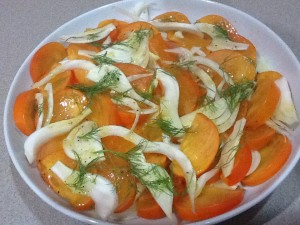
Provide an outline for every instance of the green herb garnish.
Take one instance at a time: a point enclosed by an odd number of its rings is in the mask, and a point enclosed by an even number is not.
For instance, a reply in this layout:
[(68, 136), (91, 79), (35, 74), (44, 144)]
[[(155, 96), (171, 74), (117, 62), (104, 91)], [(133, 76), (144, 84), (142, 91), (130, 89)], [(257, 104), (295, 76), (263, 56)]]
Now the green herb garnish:
[(183, 134), (187, 131), (186, 130), (185, 128), (181, 128), (181, 129), (176, 127), (172, 125), (172, 121), (163, 119), (161, 118), (156, 118), (154, 122), (161, 128), (164, 133), (172, 137), (173, 137), (179, 134)]
[(214, 28), (216, 32), (218, 37), (222, 38), (229, 39), (229, 35), (227, 31), (228, 30), (223, 29), (222, 27), (218, 25), (214, 25)]
[(101, 93), (116, 86), (117, 86), (118, 83), (121, 75), (119, 71), (117, 70), (112, 70), (114, 71), (109, 71), (102, 79), (93, 85), (91, 86), (87, 86), (80, 84), (72, 85), (71, 88), (78, 90), (84, 93), (90, 99), (92, 99), (93, 98), (95, 94)]

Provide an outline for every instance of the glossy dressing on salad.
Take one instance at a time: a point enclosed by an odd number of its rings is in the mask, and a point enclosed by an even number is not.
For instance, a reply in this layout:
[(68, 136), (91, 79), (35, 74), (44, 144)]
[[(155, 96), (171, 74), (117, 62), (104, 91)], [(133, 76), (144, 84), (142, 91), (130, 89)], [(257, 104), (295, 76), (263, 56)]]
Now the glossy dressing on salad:
[(148, 19), (147, 7), (134, 17), (140, 20), (126, 22), (115, 19), (101, 20), (97, 28), (89, 28), (79, 34), (66, 34), (57, 42), (48, 43), (37, 51), (31, 60), (30, 71), (33, 82), (32, 89), (19, 94), (14, 105), (14, 118), (16, 126), (28, 137), (24, 143), (25, 154), (30, 164), (36, 165), (46, 183), (56, 192), (78, 210), (95, 210), (96, 215), (103, 220), (112, 220), (123, 212), (129, 211), (144, 219), (156, 219), (167, 217), (175, 224), (178, 220), (195, 221), (202, 220), (222, 214), (238, 206), (243, 199), (245, 186), (259, 185), (274, 176), (286, 162), (291, 152), (291, 144), (287, 137), (299, 123), (287, 80), (276, 71), (259, 71), (255, 47), (249, 40), (237, 33), (233, 25), (223, 17), (216, 15), (207, 15), (191, 24), (187, 16), (179, 12), (168, 12)]

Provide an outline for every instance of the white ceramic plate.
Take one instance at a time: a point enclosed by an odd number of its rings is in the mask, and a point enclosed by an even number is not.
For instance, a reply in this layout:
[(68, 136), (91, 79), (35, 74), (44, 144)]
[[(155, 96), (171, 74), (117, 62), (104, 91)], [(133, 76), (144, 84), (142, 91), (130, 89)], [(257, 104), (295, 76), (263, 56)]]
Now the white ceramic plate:
[[(80, 213), (75, 211), (62, 199), (51, 190), (43, 181), (37, 169), (29, 165), (24, 155), (23, 148), (24, 141), (26, 137), (19, 132), (14, 125), (12, 117), (12, 111), (14, 102), (17, 95), (21, 92), (29, 89), (32, 84), (29, 73), (29, 65), (34, 52), (47, 42), (56, 41), (62, 35), (75, 33), (83, 31), (86, 27), (96, 27), (99, 21), (113, 17), (119, 19), (128, 20), (129, 18), (118, 9), (128, 9), (132, 10), (137, 4), (141, 4), (141, 1), (135, 0), (128, 1), (122, 1), (93, 10), (78, 17), (63, 25), (43, 40), (27, 58), (19, 70), (11, 86), (6, 103), (4, 117), (5, 138), (10, 156), (14, 164), (21, 176), (34, 192), (44, 201), (56, 209), (69, 216), (88, 223), (111, 224), (97, 219), (92, 212), (84, 212)], [(214, 2), (195, 0), (184, 1), (164, 0), (157, 1), (153, 0), (145, 0), (144, 2), (153, 4), (150, 10), (150, 14), (151, 18), (161, 13), (168, 11), (179, 11), (185, 14), (193, 21), (208, 14), (217, 14), (225, 17), (235, 26), (240, 34), (251, 40), (256, 47), (259, 55), (264, 57), (273, 70), (280, 71), (289, 81), (294, 99), (300, 99), (300, 89), (296, 87), (300, 82), (300, 65), (293, 53), (288, 47), (276, 34), (263, 24), (249, 15), (230, 7)], [(300, 139), (295, 137), (300, 137), (300, 129), (297, 129), (290, 138), (293, 146), (293, 151), (288, 161), (277, 175), (267, 182), (261, 185), (247, 190), (243, 202), (237, 208), (219, 216), (203, 221), (196, 223), (201, 224), (215, 223), (223, 221), (237, 215), (253, 206), (262, 200), (267, 196), (283, 181), (293, 168), (297, 162), (300, 156), (299, 145), (300, 147)], [(133, 221), (127, 221), (127, 224), (166, 224), (170, 222), (167, 219), (152, 221), (137, 219)], [(295, 102), (298, 113), (300, 111), (300, 100)]]

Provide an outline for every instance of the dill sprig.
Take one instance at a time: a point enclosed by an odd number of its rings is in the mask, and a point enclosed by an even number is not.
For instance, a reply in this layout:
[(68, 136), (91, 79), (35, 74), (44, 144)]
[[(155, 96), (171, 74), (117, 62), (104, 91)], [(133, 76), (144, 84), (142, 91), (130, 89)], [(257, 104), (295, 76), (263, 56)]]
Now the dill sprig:
[(128, 95), (128, 91), (129, 93), (132, 89), (131, 88), (123, 92), (113, 92), (111, 96), (112, 99), (119, 103), (122, 103), (123, 102), (123, 98), (125, 97), (129, 97)]
[(134, 31), (131, 35), (129, 39), (113, 44), (116, 45), (123, 45), (129, 47), (133, 49), (138, 49), (141, 43), (145, 38), (150, 36), (151, 32), (152, 33), (150, 29), (139, 29), (141, 30)]
[(228, 30), (223, 29), (222, 27), (218, 25), (214, 25), (214, 28), (220, 38), (222, 38), (229, 39), (229, 35), (227, 31)]
[[(90, 131), (82, 135), (78, 136), (79, 139), (87, 141), (90, 140), (95, 139), (95, 134), (96, 136), (99, 131), (99, 128), (97, 127), (93, 127)], [(98, 142), (98, 139), (97, 140)]]
[(247, 99), (252, 93), (254, 89), (255, 85), (255, 82), (253, 81), (245, 81), (247, 82), (238, 83), (230, 86), (226, 89), (224, 90), (220, 93), (220, 97), (224, 97), (226, 100), (230, 111), (233, 111), (240, 102)]
[[(69, 186), (73, 188), (77, 191), (85, 193), (85, 186), (87, 182), (90, 178), (85, 175), (87, 174), (89, 169), (93, 166), (95, 162), (99, 160), (100, 156), (95, 158), (90, 162), (86, 165), (83, 164), (81, 159), (78, 154), (74, 151), (77, 163), (77, 170), (74, 170), (74, 172), (76, 172), (75, 178), (73, 178), (71, 183), (67, 183), (68, 185)], [(91, 181), (94, 182), (97, 176), (95, 174), (94, 180)]]
[(186, 130), (185, 128), (181, 128), (181, 129), (176, 127), (172, 125), (172, 121), (171, 120), (167, 120), (160, 118), (158, 118), (153, 121), (161, 128), (163, 132), (172, 137), (173, 137), (179, 134), (183, 134), (187, 131)]
[(180, 62), (176, 62), (171, 65), (175, 66), (188, 70), (190, 70), (192, 66), (195, 66), (197, 61), (195, 60), (187, 60)]
[(109, 57), (107, 56), (107, 52), (103, 55), (97, 55), (93, 57), (93, 60), (97, 62), (96, 63), (100, 65), (105, 64), (111, 64), (115, 63), (115, 61)]
[(112, 70), (114, 71), (109, 71), (102, 79), (93, 85), (91, 86), (87, 86), (80, 84), (72, 85), (71, 88), (78, 90), (84, 93), (90, 99), (92, 99), (93, 98), (95, 94), (104, 92), (105, 91), (114, 87), (118, 84), (119, 80), (119, 78), (121, 75), (119, 71), (117, 70)]

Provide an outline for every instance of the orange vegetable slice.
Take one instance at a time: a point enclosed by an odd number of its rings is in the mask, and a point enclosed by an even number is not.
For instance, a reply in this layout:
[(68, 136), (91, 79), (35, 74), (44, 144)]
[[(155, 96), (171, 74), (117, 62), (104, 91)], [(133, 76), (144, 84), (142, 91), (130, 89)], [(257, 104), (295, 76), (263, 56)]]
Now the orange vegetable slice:
[(249, 128), (245, 129), (243, 134), (243, 138), (251, 150), (258, 150), (262, 148), (271, 141), (271, 140), (275, 134), (275, 130), (264, 124), (255, 129), (251, 129)]
[(85, 95), (81, 92), (73, 89), (68, 88), (60, 91), (54, 94), (53, 99), (54, 97), (53, 116), (51, 122), (54, 122), (63, 120), (73, 118), (79, 115), (84, 109), (87, 105), (88, 101)]
[(201, 193), (195, 200), (195, 213), (193, 213), (192, 207), (189, 198), (187, 195), (180, 199), (180, 201), (175, 201), (174, 207), (176, 212), (180, 219), (190, 221), (194, 221), (207, 219), (224, 213), (229, 211), (236, 207), (240, 204), (243, 199), (244, 194), (244, 190), (240, 189), (235, 190), (231, 190), (214, 187), (209, 186), (205, 186)]
[(280, 134), (275, 134), (270, 142), (266, 146), (262, 148), (259, 152), (261, 156), (261, 160), (259, 165), (257, 169), (253, 173), (248, 176), (242, 181), (244, 185), (253, 186), (258, 185), (266, 181), (274, 176), (284, 165), (288, 159), (290, 155), (291, 151), (291, 144), (288, 138)]
[(76, 162), (65, 155), (63, 148), (63, 141), (66, 135), (62, 135), (51, 140), (44, 144), (39, 150), (37, 156), (37, 165), (42, 177), (49, 186), (62, 197), (68, 201), (76, 210), (89, 210), (94, 206), (94, 201), (90, 197), (72, 192), (69, 186), (66, 184), (50, 170), (53, 165), (58, 161), (62, 162), (70, 168), (75, 169), (76, 167)]
[(250, 106), (247, 113), (246, 117), (247, 123), (246, 121), (246, 126), (254, 129), (262, 125), (271, 117), (275, 110), (280, 98), (280, 91), (278, 87), (276, 85), (273, 80), (265, 79), (257, 83), (257, 86), (250, 100)]
[(149, 191), (147, 189), (143, 191), (140, 196), (137, 200), (136, 204), (137, 214), (138, 216), (147, 219), (157, 219), (162, 218), (166, 216), (162, 209), (161, 208), (155, 200)]
[(252, 161), (252, 157), (251, 150), (247, 145), (243, 144), (242, 144), (235, 155), (233, 168), (230, 175), (228, 177), (224, 177), (222, 173), (221, 177), (222, 179), (227, 185), (231, 186), (236, 184), (242, 180), (245, 177), (249, 170), (251, 166)]
[(37, 110), (37, 106), (35, 98), (35, 94), (39, 92), (38, 89), (32, 89), (27, 91), (26, 91), (19, 94), (16, 99), (14, 105), (13, 113), (13, 117), (16, 127), (24, 134), (28, 136), (29, 135), (34, 132), (36, 128), (35, 119), (35, 115)]
[[(199, 112), (195, 118), (190, 129), (189, 129), (184, 137), (180, 147), (182, 151), (190, 160), (195, 170), (197, 176), (205, 172), (214, 161), (219, 147), (219, 133), (217, 128), (215, 124), (209, 119), (205, 116)], [(173, 171), (174, 175), (178, 176), (183, 177), (184, 175), (182, 171), (177, 162), (173, 162)]]
[(80, 56), (78, 52), (81, 50), (84, 50), (96, 52), (99, 52), (100, 49), (97, 47), (90, 44), (79, 44), (71, 43), (67, 48), (67, 54), (69, 59), (72, 60), (79, 60), (79, 59), (83, 60), (87, 60), (93, 62), (93, 60), (88, 57), (81, 55)]
[(124, 26), (123, 26), (119, 29), (119, 33), (117, 37), (117, 41), (122, 41), (128, 38), (131, 33), (140, 30), (149, 30), (153, 32), (152, 35), (158, 34), (159, 32), (157, 28), (149, 23), (141, 21), (137, 21), (137, 22), (130, 23)]
[(232, 41), (236, 42), (249, 44), (249, 46), (247, 50), (239, 51), (238, 52), (253, 60), (255, 63), (256, 61), (256, 49), (255, 47), (249, 40), (242, 36), (238, 34), (238, 33), (235, 28), (228, 20), (221, 16), (217, 15), (208, 15), (204, 17), (203, 17), (196, 21), (197, 22), (206, 23), (216, 25), (227, 31), (229, 39)]
[(281, 74), (275, 71), (266, 71), (264, 72), (258, 73), (257, 76), (257, 81), (259, 81), (263, 79), (270, 79), (275, 81), (276, 80), (281, 78), (282, 76)]
[(229, 74), (235, 83), (248, 81), (250, 80), (254, 80), (256, 75), (256, 68), (255, 63), (248, 58), (241, 54), (235, 51), (231, 50), (220, 50), (211, 53), (207, 57), (212, 60), (218, 63), (223, 70)]
[(159, 15), (153, 18), (153, 20), (158, 20), (162, 22), (173, 22), (186, 23), (190, 23), (190, 22), (187, 16), (180, 12), (175, 11), (171, 11)]
[(54, 65), (64, 59), (67, 55), (65, 47), (61, 44), (57, 42), (50, 42), (40, 48), (34, 55), (31, 61), (30, 68), (30, 72), (33, 82), (36, 82), (40, 80), (52, 67)]

